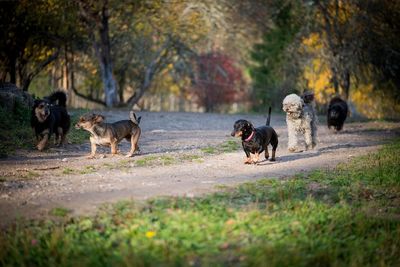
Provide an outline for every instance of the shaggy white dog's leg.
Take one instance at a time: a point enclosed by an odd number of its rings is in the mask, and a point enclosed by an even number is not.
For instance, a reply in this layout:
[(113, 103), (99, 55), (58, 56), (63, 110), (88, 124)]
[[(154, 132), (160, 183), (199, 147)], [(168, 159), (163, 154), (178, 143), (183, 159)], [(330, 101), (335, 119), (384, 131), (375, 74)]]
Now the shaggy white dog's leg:
[(314, 147), (313, 142), (314, 129), (313, 120), (313, 114), (306, 112), (304, 118), (302, 122), (302, 127), (304, 130), (304, 137), (306, 145), (306, 150), (312, 149)]
[(313, 140), (312, 136), (312, 134), (313, 136), (311, 127), (305, 127), (304, 135), (306, 146), (306, 150), (312, 149), (313, 148), (313, 144), (312, 141)]
[(311, 123), (311, 131), (312, 129), (311, 133), (312, 143), (312, 148), (314, 148), (316, 146), (317, 142), (317, 124), (315, 118)]
[(288, 150), (291, 152), (295, 152), (297, 149), (297, 144), (298, 142), (296, 133), (296, 129), (295, 125), (291, 120), (287, 120), (288, 134)]

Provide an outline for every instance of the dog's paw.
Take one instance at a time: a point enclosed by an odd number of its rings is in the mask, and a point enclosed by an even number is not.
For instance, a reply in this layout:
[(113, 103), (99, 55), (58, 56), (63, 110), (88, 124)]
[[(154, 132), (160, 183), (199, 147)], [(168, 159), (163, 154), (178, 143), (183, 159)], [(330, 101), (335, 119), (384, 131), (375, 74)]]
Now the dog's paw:
[(275, 158), (271, 158), (270, 161), (273, 162), (277, 160)]
[(252, 164), (253, 163), (251, 159), (252, 158), (245, 158), (244, 163), (245, 164)]
[(294, 153), (292, 152), (296, 152), (297, 148), (298, 147), (290, 147), (289, 146), (288, 151)]
[(314, 144), (310, 145), (306, 145), (305, 148), (306, 151), (311, 150), (313, 150), (314, 149), (316, 145)]
[(132, 155), (134, 154), (129, 153), (128, 154), (124, 156), (127, 158), (134, 156)]
[(90, 154), (85, 157), (88, 159), (94, 159), (95, 157), (95, 155), (94, 154)]
[(43, 144), (39, 144), (36, 146), (39, 151), (42, 151), (45, 147), (45, 145)]

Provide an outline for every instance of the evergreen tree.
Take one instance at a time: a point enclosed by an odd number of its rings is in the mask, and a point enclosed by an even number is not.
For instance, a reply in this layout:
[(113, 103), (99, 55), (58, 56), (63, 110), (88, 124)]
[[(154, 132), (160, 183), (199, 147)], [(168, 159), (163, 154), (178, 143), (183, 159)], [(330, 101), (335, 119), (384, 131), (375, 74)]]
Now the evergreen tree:
[[(271, 106), (275, 108), (280, 107), (280, 102), (275, 101), (281, 98), (289, 88), (282, 88), (285, 78), (285, 67), (290, 59), (286, 53), (287, 48), (291, 45), (299, 28), (294, 19), (294, 13), (297, 7), (290, 2), (276, 7), (278, 13), (273, 17), (274, 23), (274, 27), (263, 36), (263, 43), (254, 46), (251, 56), (255, 63), (255, 67), (250, 69), (250, 73), (253, 80), (253, 90), (252, 94), (255, 111), (265, 111), (267, 106)], [(279, 1), (276, 2), (281, 5)]]

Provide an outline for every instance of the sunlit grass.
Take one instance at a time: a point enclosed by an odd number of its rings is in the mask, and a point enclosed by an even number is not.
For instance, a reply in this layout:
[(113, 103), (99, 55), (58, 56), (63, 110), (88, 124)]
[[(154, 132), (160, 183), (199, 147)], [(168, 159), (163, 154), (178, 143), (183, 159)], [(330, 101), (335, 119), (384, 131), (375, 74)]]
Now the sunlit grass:
[(216, 146), (210, 146), (203, 148), (201, 148), (201, 151), (206, 154), (214, 154), (229, 153), (238, 151), (241, 147), (241, 146), (237, 140), (228, 140)]
[(62, 170), (62, 174), (67, 174), (65, 175), (74, 174), (76, 173), (76, 170), (68, 167), (67, 167)]
[(398, 204), (400, 199), (400, 158), (400, 139), (376, 153), (355, 159), (336, 168), (320, 170), (283, 179), (265, 179), (231, 188), (220, 187), (220, 192), (196, 198), (175, 197), (154, 199), (142, 204), (127, 201), (103, 207), (95, 217), (67, 219), (63, 222), (36, 222), (11, 228), (0, 236), (0, 265), (9, 266), (199, 266), (400, 266), (400, 209)]
[(87, 166), (86, 166), (78, 172), (81, 174), (87, 174), (95, 172), (98, 169), (94, 166), (89, 165)]

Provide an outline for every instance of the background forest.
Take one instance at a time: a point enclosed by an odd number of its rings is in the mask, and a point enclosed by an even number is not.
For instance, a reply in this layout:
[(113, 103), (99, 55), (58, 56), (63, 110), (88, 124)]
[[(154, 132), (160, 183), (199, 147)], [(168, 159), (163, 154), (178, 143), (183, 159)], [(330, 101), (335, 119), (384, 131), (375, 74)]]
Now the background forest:
[(68, 91), (70, 107), (96, 108), (125, 106), (151, 110), (225, 112), (257, 111), (265, 112), (269, 105), (279, 111), (283, 97), (289, 93), (311, 90), (315, 92), (318, 110), (324, 111), (329, 99), (338, 94), (349, 102), (352, 112), (370, 118), (398, 118), (400, 113), (400, 2), (395, 0), (307, 0), (254, 0), (250, 1), (232, 0), (151, 0), (72, 0), (0, 1), (0, 81), (15, 83), (21, 88), (37, 96), (43, 96), (56, 89)]

